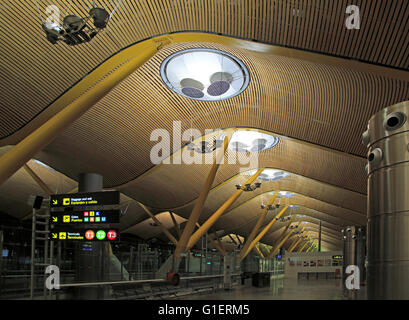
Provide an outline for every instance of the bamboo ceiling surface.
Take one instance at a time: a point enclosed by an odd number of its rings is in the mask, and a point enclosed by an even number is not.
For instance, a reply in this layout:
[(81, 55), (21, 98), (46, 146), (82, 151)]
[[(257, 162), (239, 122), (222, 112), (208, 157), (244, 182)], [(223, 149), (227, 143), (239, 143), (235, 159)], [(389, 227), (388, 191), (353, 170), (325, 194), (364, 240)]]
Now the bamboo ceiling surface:
[[(365, 149), (360, 138), (369, 118), (382, 108), (409, 99), (409, 54), (409, 2), (404, 0), (384, 1), (355, 1), (361, 12), (361, 30), (348, 30), (345, 26), (347, 1), (223, 0), (178, 1), (174, 0), (124, 0), (105, 30), (90, 43), (75, 47), (48, 44), (41, 28), (39, 15), (33, 1), (5, 1), (0, 10), (0, 56), (2, 60), (0, 67), (0, 146), (18, 142), (18, 134), (23, 128), (34, 129), (33, 121), (59, 97), (99, 65), (121, 50), (140, 41), (166, 33), (194, 31), (212, 33), (249, 40), (249, 48), (198, 41), (167, 45), (144, 65), (120, 84), (35, 157), (74, 180), (80, 172), (98, 172), (104, 175), (105, 187), (121, 190), (125, 195), (152, 207), (157, 213), (171, 209), (187, 219), (211, 165), (152, 165), (150, 151), (155, 143), (150, 140), (150, 133), (159, 127), (171, 132), (173, 121), (181, 121), (183, 131), (192, 125), (199, 130), (237, 127), (256, 128), (279, 135), (280, 141), (276, 147), (259, 153), (257, 167), (281, 169), (292, 175), (281, 181), (264, 183), (261, 189), (252, 194), (244, 194), (218, 223), (216, 227), (235, 226), (245, 235), (252, 230), (243, 226), (260, 212), (258, 195), (275, 190), (283, 190), (298, 193), (291, 201), (328, 223), (340, 226), (350, 223), (362, 223), (366, 207)], [(229, 100), (210, 102), (193, 101), (178, 95), (168, 89), (160, 77), (159, 68), (164, 59), (174, 52), (195, 47), (214, 48), (233, 54), (245, 64), (250, 73), (250, 86), (241, 94)], [(238, 174), (240, 166), (227, 164), (220, 167), (202, 215), (203, 220), (217, 209), (234, 191), (235, 184), (244, 182), (246, 178)], [(72, 1), (52, 0), (39, 0), (41, 12), (50, 4), (56, 4), (61, 11), (85, 16), (92, 1)], [(253, 46), (256, 42), (316, 53), (314, 60), (254, 50)], [(122, 228), (129, 228), (142, 222), (147, 217), (136, 203), (129, 203), (128, 214), (121, 219)], [(113, 10), (116, 0), (96, 1), (101, 6)], [(24, 197), (19, 190), (4, 183), (3, 190)], [(350, 60), (359, 61), (361, 68), (355, 69), (348, 64)], [(335, 63), (327, 63), (327, 56), (342, 58)], [(372, 72), (374, 66), (388, 71), (381, 73)], [(25, 176), (14, 176), (20, 183)], [(3, 196), (2, 203), (11, 200)]]

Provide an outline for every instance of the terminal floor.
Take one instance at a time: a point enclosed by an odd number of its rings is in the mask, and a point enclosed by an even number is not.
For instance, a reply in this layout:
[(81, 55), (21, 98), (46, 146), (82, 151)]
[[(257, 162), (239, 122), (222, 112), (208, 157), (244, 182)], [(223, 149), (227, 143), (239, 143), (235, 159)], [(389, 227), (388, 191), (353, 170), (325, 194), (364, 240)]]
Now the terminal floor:
[(211, 294), (195, 295), (189, 297), (190, 300), (345, 300), (349, 299), (358, 300), (364, 300), (366, 296), (365, 287), (361, 288), (354, 297), (348, 297), (344, 296), (342, 286), (341, 279), (322, 280), (312, 279), (308, 280), (286, 279), (271, 279), (270, 287), (261, 288), (253, 287), (248, 284), (239, 286), (235, 286), (232, 290), (221, 290)]

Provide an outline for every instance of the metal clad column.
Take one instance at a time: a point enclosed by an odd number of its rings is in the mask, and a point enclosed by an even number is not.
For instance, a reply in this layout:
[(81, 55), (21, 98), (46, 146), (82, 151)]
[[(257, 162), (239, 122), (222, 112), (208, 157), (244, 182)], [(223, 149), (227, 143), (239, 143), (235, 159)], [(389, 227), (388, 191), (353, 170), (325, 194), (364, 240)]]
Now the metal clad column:
[[(77, 281), (82, 282), (98, 282), (107, 280), (105, 274), (107, 263), (109, 246), (110, 244), (102, 242), (101, 243), (89, 242), (77, 243), (77, 262), (76, 271)], [(80, 193), (93, 192), (101, 192), (103, 189), (103, 178), (101, 175), (93, 173), (84, 173), (79, 175), (78, 192)], [(92, 299), (102, 299), (107, 298), (108, 293), (106, 288), (92, 287), (87, 288), (82, 288), (78, 289), (78, 297), (85, 300)]]
[(408, 120), (409, 114), (409, 100), (384, 109), (373, 116), (369, 122), (368, 129), (363, 135), (363, 143), (369, 147), (367, 168), (368, 178), (368, 237), (367, 241), (368, 249), (368, 265), (367, 269), (368, 299), (409, 299), (409, 124)]
[(344, 289), (346, 293), (350, 293), (351, 290), (347, 290), (345, 286), (345, 281), (347, 276), (346, 272), (346, 268), (351, 265), (358, 266), (360, 274), (360, 285), (365, 284), (366, 274), (365, 264), (366, 252), (366, 231), (365, 227), (361, 226), (351, 226), (342, 230), (344, 243), (343, 260), (343, 279)]

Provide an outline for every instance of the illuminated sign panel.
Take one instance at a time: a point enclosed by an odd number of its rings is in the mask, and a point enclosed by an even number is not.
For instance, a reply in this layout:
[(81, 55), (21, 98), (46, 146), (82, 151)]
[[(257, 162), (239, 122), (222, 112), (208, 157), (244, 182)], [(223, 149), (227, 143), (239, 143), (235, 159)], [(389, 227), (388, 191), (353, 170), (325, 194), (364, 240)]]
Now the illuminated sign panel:
[(117, 191), (111, 191), (107, 192), (84, 193), (70, 194), (66, 194), (52, 195), (51, 197), (50, 204), (51, 208), (64, 207), (87, 206), (119, 205), (120, 201), (120, 193)]
[(51, 212), (51, 216), (50, 218), (51, 224), (57, 225), (66, 224), (74, 224), (99, 223), (103, 224), (112, 223), (120, 223), (120, 214), (119, 210), (106, 210), (108, 211), (100, 210), (83, 210), (85, 211), (71, 212)]
[(50, 232), (50, 239), (54, 241), (107, 241), (111, 242), (115, 241), (119, 241), (119, 230), (115, 228), (90, 228), (81, 230), (77, 229), (63, 228), (58, 229), (56, 228)]

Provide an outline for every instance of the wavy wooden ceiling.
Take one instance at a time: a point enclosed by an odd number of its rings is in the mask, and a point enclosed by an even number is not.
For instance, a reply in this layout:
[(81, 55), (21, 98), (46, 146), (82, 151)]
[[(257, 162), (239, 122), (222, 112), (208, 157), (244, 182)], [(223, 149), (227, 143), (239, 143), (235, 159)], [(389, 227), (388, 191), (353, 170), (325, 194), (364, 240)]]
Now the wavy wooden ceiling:
[[(408, 1), (354, 1), (361, 9), (361, 30), (347, 30), (344, 26), (348, 1), (278, 1), (211, 1), (124, 0), (106, 31), (98, 35), (91, 43), (73, 48), (61, 44), (54, 46), (47, 42), (41, 29), (36, 8), (33, 1), (6, 2), (0, 11), (0, 28), (5, 31), (0, 36), (0, 96), (0, 145), (9, 144), (22, 127), (30, 128), (30, 122), (70, 87), (105, 60), (123, 48), (144, 39), (166, 33), (189, 31), (209, 32), (317, 53), (314, 61), (253, 50), (251, 43), (248, 49), (212, 43), (188, 43), (174, 44), (164, 48), (145, 65), (123, 82), (47, 147), (37, 158), (74, 179), (82, 171), (97, 171), (104, 175), (106, 186), (118, 188), (127, 195), (152, 207), (158, 211), (172, 208), (186, 218), (209, 169), (209, 165), (162, 165), (154, 168), (149, 158), (149, 152), (153, 144), (149, 139), (150, 131), (159, 128), (171, 130), (172, 120), (180, 120), (184, 129), (190, 127), (190, 116), (195, 117), (194, 126), (203, 131), (208, 128), (255, 127), (281, 135), (279, 144), (276, 148), (260, 153), (259, 166), (287, 170), (293, 175), (281, 181), (263, 184), (263, 188), (252, 195), (244, 195), (219, 222), (220, 227), (229, 225), (236, 219), (230, 219), (234, 210), (238, 222), (253, 218), (239, 211), (248, 204), (254, 217), (259, 205), (250, 197), (272, 190), (286, 190), (298, 193), (297, 198), (310, 214), (327, 218), (327, 223), (341, 224), (360, 221), (366, 209), (365, 147), (360, 144), (360, 137), (371, 115), (384, 107), (409, 99), (409, 78), (406, 73), (409, 67), (409, 6)], [(169, 91), (159, 77), (159, 64), (171, 53), (190, 47), (212, 47), (232, 53), (245, 63), (252, 75), (248, 89), (236, 98), (220, 102), (207, 103), (188, 100)], [(223, 165), (218, 173), (202, 217), (207, 217), (233, 192), (234, 184), (244, 182), (244, 177), (237, 176), (238, 166)], [(130, 204), (130, 214), (122, 218), (124, 228), (143, 221), (144, 216), (135, 204)], [(357, 70), (341, 62), (329, 64), (319, 54), (361, 61), (361, 67)], [(91, 1), (75, 1), (71, 12), (84, 15)], [(390, 69), (385, 74), (373, 73), (370, 64), (383, 66)], [(53, 0), (64, 13), (70, 2)], [(107, 8), (113, 8), (115, 1), (96, 1)], [(52, 2), (39, 0), (42, 10)], [(249, 225), (241, 231), (245, 234), (252, 229)]]

